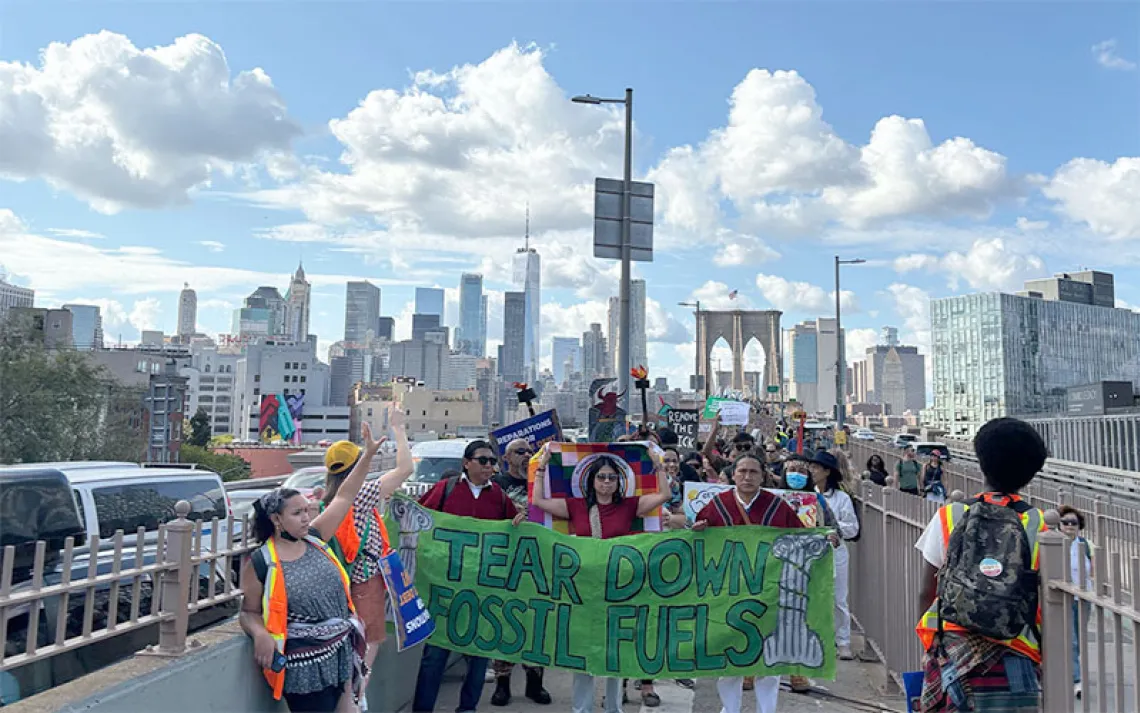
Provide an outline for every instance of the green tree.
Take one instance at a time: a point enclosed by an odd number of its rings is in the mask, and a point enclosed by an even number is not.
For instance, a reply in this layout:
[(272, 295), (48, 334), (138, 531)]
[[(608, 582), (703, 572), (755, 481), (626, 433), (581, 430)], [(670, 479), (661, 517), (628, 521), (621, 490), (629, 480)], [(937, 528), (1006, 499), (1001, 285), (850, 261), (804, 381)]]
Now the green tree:
[(12, 317), (0, 324), (0, 463), (18, 463), (75, 460), (140, 460), (144, 455), (145, 435), (142, 430), (144, 393), (140, 389), (125, 387), (116, 381), (84, 351), (48, 349), (27, 320)]
[(250, 464), (242, 458), (236, 455), (225, 453), (215, 453), (206, 448), (188, 444), (182, 444), (180, 451), (180, 462), (185, 463), (193, 463), (219, 474), (226, 481), (249, 479), (251, 472)]
[(186, 443), (200, 448), (204, 448), (209, 444), (211, 436), (211, 428), (208, 415), (204, 408), (200, 407), (190, 420), (190, 435)]

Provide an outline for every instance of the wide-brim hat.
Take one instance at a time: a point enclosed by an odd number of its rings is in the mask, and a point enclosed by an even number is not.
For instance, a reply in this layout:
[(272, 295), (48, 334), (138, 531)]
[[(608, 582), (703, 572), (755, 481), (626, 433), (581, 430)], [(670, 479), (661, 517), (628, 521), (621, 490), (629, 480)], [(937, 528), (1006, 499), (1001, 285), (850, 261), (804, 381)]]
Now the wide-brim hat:
[(810, 462), (823, 466), (842, 478), (842, 472), (840, 468), (838, 459), (833, 455), (825, 450), (819, 450), (810, 458)]

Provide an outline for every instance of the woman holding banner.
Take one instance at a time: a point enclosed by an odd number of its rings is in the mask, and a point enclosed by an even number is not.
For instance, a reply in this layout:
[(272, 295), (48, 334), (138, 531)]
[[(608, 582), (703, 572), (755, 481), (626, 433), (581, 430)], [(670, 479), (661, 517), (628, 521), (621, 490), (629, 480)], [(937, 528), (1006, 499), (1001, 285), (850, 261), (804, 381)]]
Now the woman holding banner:
[[(636, 497), (624, 497), (622, 490), (624, 466), (614, 455), (598, 454), (586, 468), (582, 498), (547, 498), (545, 492), (545, 470), (550, 459), (549, 447), (541, 451), (532, 504), (555, 517), (569, 521), (571, 531), (579, 536), (607, 539), (631, 534), (634, 520), (648, 515), (669, 501), (671, 494), (664, 468), (657, 464), (657, 492)], [(573, 679), (572, 698), (572, 713), (593, 713), (595, 698), (594, 676), (576, 672)], [(607, 713), (621, 713), (622, 685), (620, 679), (606, 678), (604, 707)]]

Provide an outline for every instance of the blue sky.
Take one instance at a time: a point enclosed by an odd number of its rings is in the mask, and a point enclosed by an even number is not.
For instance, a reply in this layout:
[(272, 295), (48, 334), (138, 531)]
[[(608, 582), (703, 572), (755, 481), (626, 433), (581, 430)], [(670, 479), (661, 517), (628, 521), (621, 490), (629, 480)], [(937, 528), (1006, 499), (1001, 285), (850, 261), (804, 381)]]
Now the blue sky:
[[(1086, 266), (1115, 271), (1119, 299), (1140, 306), (1140, 85), (1139, 8), (1123, 3), (450, 3), (16, 3), (0, 5), (0, 145), (22, 147), (6, 160), (0, 148), (0, 262), (16, 282), (36, 287), (44, 304), (99, 300), (111, 335), (136, 340), (140, 326), (174, 330), (177, 294), (184, 281), (199, 289), (201, 329), (226, 333), (232, 308), (261, 283), (284, 287), (301, 256), (315, 284), (313, 329), (326, 345), (343, 334), (343, 281), (365, 277), (383, 286), (383, 310), (407, 330), (414, 285), (447, 287), (451, 322), (460, 271), (484, 271), (491, 291), (510, 289), (507, 266), (530, 202), (533, 238), (544, 258), (544, 340), (584, 332), (616, 291), (616, 266), (589, 256), (591, 177), (620, 173), (621, 116), (567, 101), (575, 93), (615, 95), (635, 87), (635, 172), (658, 185), (658, 260), (635, 269), (649, 281), (651, 372), (678, 381), (692, 364), (692, 317), (674, 303), (696, 296), (709, 305), (782, 309), (784, 326), (827, 313), (834, 253), (873, 261), (845, 272), (851, 349), (866, 345), (881, 325), (896, 324), (912, 343), (928, 341), (927, 298), (986, 289), (1017, 289), (1023, 279)], [(492, 298), (492, 340), (501, 335), (501, 299)]]

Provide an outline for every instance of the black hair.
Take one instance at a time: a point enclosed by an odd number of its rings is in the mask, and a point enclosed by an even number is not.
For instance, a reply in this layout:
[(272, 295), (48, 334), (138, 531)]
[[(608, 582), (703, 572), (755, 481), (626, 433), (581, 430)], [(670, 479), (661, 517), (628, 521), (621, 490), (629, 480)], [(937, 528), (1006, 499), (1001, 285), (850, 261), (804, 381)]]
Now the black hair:
[(656, 433), (662, 447), (669, 446), (675, 446), (679, 444), (679, 438), (674, 430), (668, 427), (659, 427)]
[(755, 443), (755, 439), (752, 435), (745, 431), (739, 431), (736, 435), (731, 442), (735, 444), (738, 443), (747, 442), (753, 444)]
[(586, 469), (585, 487), (584, 498), (588, 509), (598, 504), (595, 488), (595, 477), (602, 468), (608, 465), (614, 470), (618, 477), (618, 486), (614, 493), (612, 501), (613, 505), (618, 505), (622, 502), (621, 482), (620, 478), (624, 470), (620, 461), (614, 456), (607, 454), (600, 454)]
[(697, 483), (702, 482), (699, 472), (693, 467), (687, 463), (681, 462), (678, 480), (680, 483), (693, 482)]
[(703, 465), (703, 458), (702, 454), (698, 451), (691, 451), (685, 455), (682, 459), (682, 463), (689, 463), (694, 461), (699, 464)]
[(882, 457), (878, 454), (872, 454), (869, 458), (866, 465), (866, 469), (869, 471), (874, 470), (872, 463), (876, 458), (882, 466), (884, 471), (886, 467), (885, 462)]
[(840, 489), (843, 479), (842, 473), (836, 468), (832, 468), (828, 470), (826, 482), (826, 492), (831, 492)]
[(981, 470), (988, 485), (998, 492), (1009, 494), (1016, 493), (1028, 484), (1043, 467), (1048, 457), (1048, 450), (1040, 434), (1029, 424), (1018, 419), (1005, 417), (994, 419), (983, 425), (974, 437), (974, 450)]
[(1068, 505), (1064, 505), (1058, 508), (1058, 513), (1061, 518), (1071, 514), (1076, 516), (1078, 521), (1078, 528), (1083, 530), (1085, 528), (1086, 522), (1084, 515), (1075, 507)]
[(676, 454), (680, 460), (681, 454), (679, 447), (675, 444), (669, 444), (667, 445), (663, 445), (662, 448), (663, 451), (670, 451)]
[(735, 458), (732, 463), (729, 478), (732, 483), (735, 483), (735, 473), (739, 463), (746, 459), (751, 459), (757, 461), (757, 462), (762, 474), (768, 473), (764, 462), (758, 455), (748, 452)]
[[(278, 514), (283, 510), (285, 502), (293, 497), (302, 494), (293, 488), (280, 488), (254, 501), (253, 505), (254, 515), (253, 529), (256, 542), (263, 543), (267, 541), (276, 533), (276, 528), (269, 516)], [(268, 511), (266, 508), (266, 500), (270, 503)]]
[(494, 454), (495, 450), (490, 443), (484, 440), (473, 440), (466, 447), (463, 454), (463, 469), (465, 473), (466, 461), (473, 459), (478, 451), (484, 449), (490, 450)]

